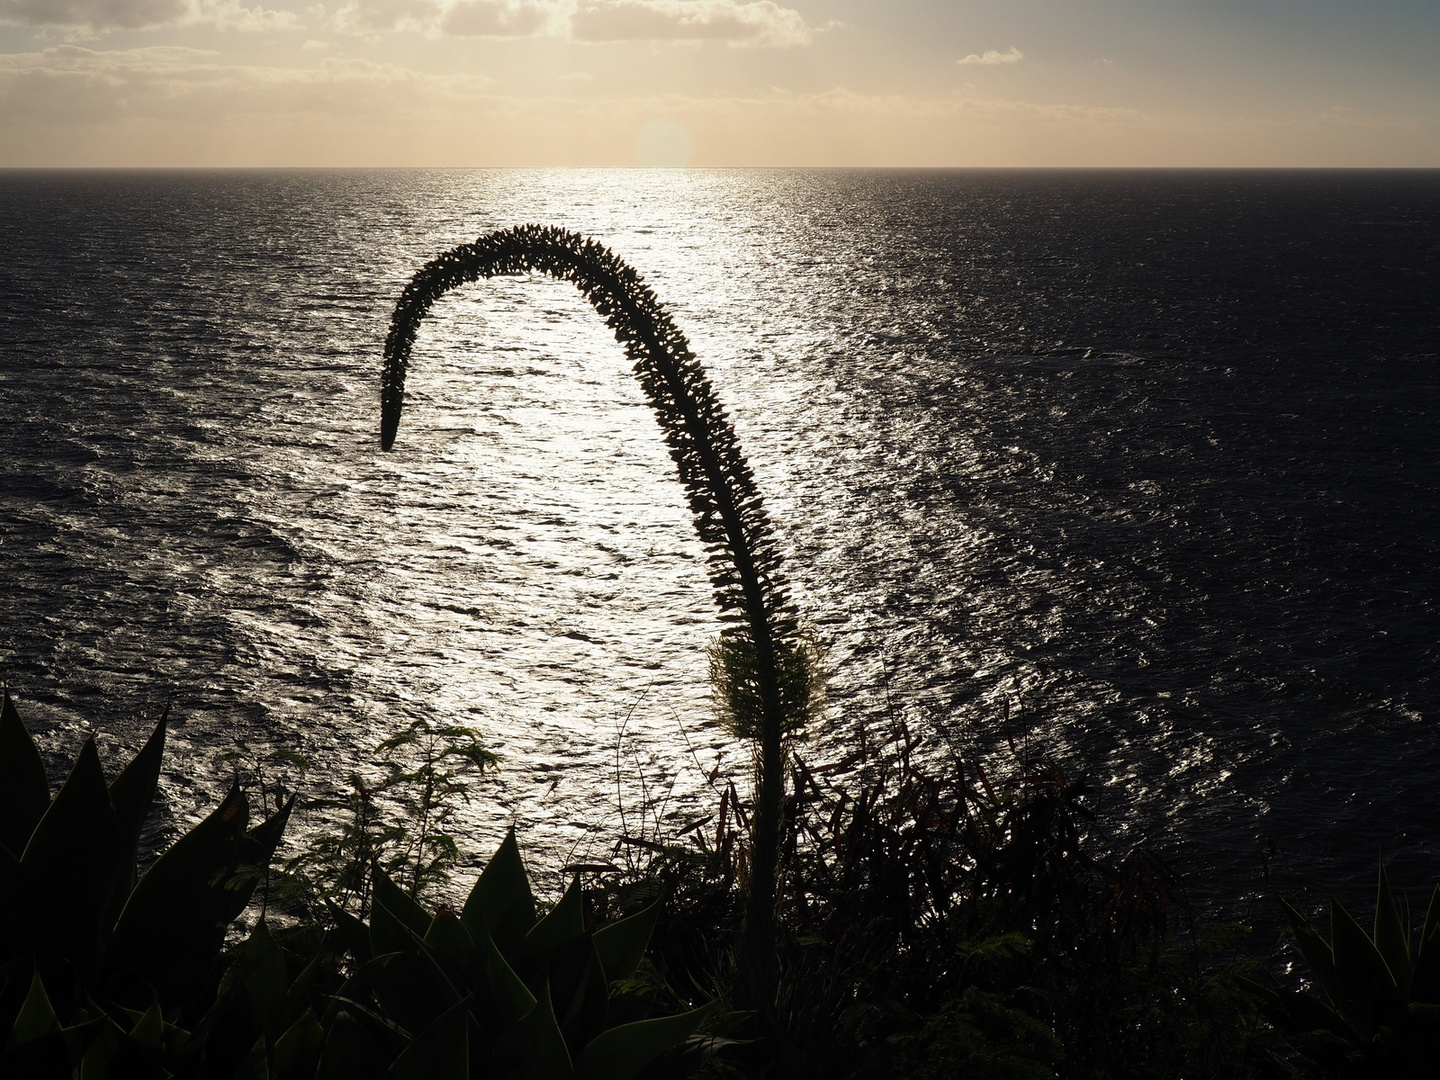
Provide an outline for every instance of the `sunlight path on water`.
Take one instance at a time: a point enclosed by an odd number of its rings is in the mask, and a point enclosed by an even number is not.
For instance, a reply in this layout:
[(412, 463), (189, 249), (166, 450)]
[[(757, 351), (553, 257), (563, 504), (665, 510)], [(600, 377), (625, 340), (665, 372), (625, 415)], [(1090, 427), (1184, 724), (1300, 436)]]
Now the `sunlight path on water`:
[[(1426, 792), (1440, 763), (1435, 736), (1440, 498), (1436, 491), (1433, 258), (1440, 199), (1424, 175), (627, 171), (103, 173), (0, 176), (0, 408), (0, 552), (6, 573), (0, 663), (57, 776), (92, 729), (109, 761), (144, 738), (134, 710), (174, 695), (177, 718), (153, 842), (215, 803), (237, 765), (287, 749), (311, 760), (303, 792), (340, 788), (381, 740), (415, 719), (477, 726), (503, 766), (463, 810), (465, 858), (482, 860), (512, 820), (543, 878), (573, 854), (608, 858), (619, 829), (664, 814), (672, 831), (715, 807), (702, 773), (747, 779), (748, 753), (710, 723), (705, 648), (717, 628), (704, 563), (656, 424), (605, 325), (572, 287), (538, 277), (481, 282), (448, 294), (420, 329), (396, 449), (378, 449), (380, 354), (393, 305), (414, 271), (440, 252), (516, 223), (552, 223), (594, 237), (636, 268), (674, 316), (730, 413), (787, 555), (796, 601), (828, 651), (830, 723), (806, 752), (824, 759), (862, 724), (908, 720), (935, 754), (990, 752), (1032, 732), (1100, 783), (1099, 806), (1117, 848), (1147, 838), (1188, 859), (1206, 888), (1255, 897), (1271, 838), (1294, 880), (1369, 880), (1375, 846), (1385, 844), (1396, 886), (1434, 862)], [(313, 812), (295, 819), (296, 843), (323, 823)]]

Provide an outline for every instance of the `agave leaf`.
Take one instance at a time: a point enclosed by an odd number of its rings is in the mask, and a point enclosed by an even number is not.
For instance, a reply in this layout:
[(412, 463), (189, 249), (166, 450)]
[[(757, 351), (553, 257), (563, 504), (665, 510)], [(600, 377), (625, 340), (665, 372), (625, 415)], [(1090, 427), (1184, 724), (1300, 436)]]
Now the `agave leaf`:
[(295, 802), (294, 795), (269, 817), (247, 831), (237, 839), (234, 869), (216, 896), (225, 901), (217, 909), (221, 921), (228, 923), (239, 917), (249, 904), (256, 888), (267, 875), (274, 852), (282, 836)]
[(260, 1035), (256, 1040), (233, 1074), (234, 1080), (269, 1080), (269, 1072), (264, 1035)]
[(503, 1033), (494, 1046), (492, 1056), (508, 1073), (517, 1074), (531, 1080), (571, 1080), (573, 1073), (572, 1061), (554, 1013), (548, 980), (537, 995), (535, 1005), (518, 1021)]
[(281, 1019), (280, 1014), (285, 1004), (288, 984), (286, 961), (283, 952), (275, 942), (268, 929), (265, 920), (261, 918), (242, 947), (236, 965), (241, 970), (241, 981), (255, 1026), (271, 1034)]
[(1373, 1038), (1382, 995), (1392, 996), (1395, 988), (1394, 979), (1374, 943), (1341, 903), (1331, 898), (1331, 935), (1336, 971), (1341, 986), (1342, 1000), (1335, 1003), (1337, 1010), (1366, 1042)]
[(488, 934), (503, 954), (512, 955), (535, 923), (535, 905), (528, 878), (512, 827), (474, 885), (461, 913), (461, 919), (477, 941), (483, 930)]
[(1440, 950), (1440, 884), (1437, 884), (1432, 893), (1420, 935), (1414, 951), (1417, 956), (1422, 956), (1434, 950)]
[(468, 1000), (461, 1000), (442, 1014), (428, 1027), (418, 1035), (393, 1063), (387, 1074), (391, 1080), (467, 1080), (469, 1073), (468, 1044)]
[(465, 971), (476, 945), (469, 930), (454, 912), (443, 909), (436, 913), (424, 936), (424, 941), (453, 971)]
[(485, 952), (485, 976), (490, 998), (490, 1007), (499, 1014), (504, 1024), (514, 1023), (535, 1007), (536, 999), (524, 982), (514, 971), (489, 935), (483, 932), (477, 948)]
[(644, 1020), (609, 1028), (589, 1043), (581, 1054), (577, 1075), (580, 1080), (629, 1080), (651, 1061), (679, 1045), (696, 1032), (719, 1003), (712, 1002), (695, 1010), (674, 1016)]
[(226, 928), (234, 916), (236, 893), (246, 890), (233, 884), (248, 815), (248, 802), (237, 784), (214, 811), (165, 851), (141, 878), (121, 913), (106, 960), (106, 971), (111, 980), (148, 982), (160, 993), (162, 1002), (182, 994), (218, 960)]
[[(382, 889), (380, 883), (384, 875), (377, 868), (368, 932), (368, 945), (372, 955), (380, 955), (393, 952), (409, 953), (414, 951), (416, 935), (407, 925), (404, 919), (391, 908), (387, 900), (398, 900), (414, 906), (414, 901), (392, 885), (390, 890)], [(407, 911), (408, 916), (414, 917), (414, 911)]]
[(1287, 902), (1281, 900), (1295, 935), (1296, 944), (1311, 970), (1314, 977), (1334, 1005), (1339, 1007), (1344, 999), (1340, 981), (1336, 972), (1333, 952), (1329, 944), (1312, 928), (1307, 920)]
[(325, 1032), (313, 1012), (308, 1010), (276, 1040), (273, 1051), (273, 1071), (280, 1080), (296, 1080), (313, 1075), (313, 1067), (325, 1042)]
[[(392, 916), (378, 897), (371, 918), (372, 944), (381, 940), (403, 940), (403, 948), (385, 968), (383, 976), (376, 984), (376, 991), (389, 1016), (411, 1033), (426, 1028), (441, 1014), (453, 1006), (462, 996), (433, 952), (423, 939)], [(376, 928), (382, 926), (384, 933), (376, 935)]]
[(336, 925), (335, 932), (340, 945), (362, 964), (370, 960), (373, 955), (369, 945), (369, 931), (364, 922), (329, 899), (325, 897), (325, 905)]
[(593, 936), (594, 946), (609, 981), (627, 978), (636, 970), (652, 935), (660, 914), (660, 901), (657, 900), (640, 912), (610, 924), (596, 931)]
[(1353, 1033), (1341, 1015), (1313, 995), (1288, 991), (1279, 997), (1284, 1020), (1281, 1029), (1296, 1032), (1326, 1031), (1343, 1039), (1353, 1040)]
[(1401, 998), (1408, 994), (1412, 976), (1411, 951), (1406, 931), (1390, 891), (1382, 856), (1379, 866), (1373, 938), (1376, 949), (1386, 965)]
[(523, 966), (545, 963), (554, 955), (584, 934), (583, 901), (579, 876), (576, 875), (559, 902), (525, 936), (521, 952)]
[(112, 901), (112, 916), (117, 918), (136, 880), (139, 839), (156, 790), (162, 761), (168, 711), (167, 705), (144, 747), (109, 785), (109, 792), (119, 826), (123, 862), (120, 882), (116, 897)]
[(32, 834), (20, 861), (39, 891), (36, 913), (46, 926), (41, 935), (47, 949), (65, 956), (86, 976), (97, 966), (104, 946), (106, 911), (121, 874), (121, 853), (119, 828), (92, 737), (86, 740), (67, 779)]
[(0, 705), (0, 845), (19, 858), (37, 825), (50, 805), (50, 795), (45, 767), (31, 736), (20, 719), (7, 690), (2, 690)]
[[(79, 1071), (80, 1080), (90, 1080), (104, 1077), (112, 1063), (121, 1052), (126, 1043), (125, 1034), (109, 1016), (101, 1017), (99, 1029), (81, 1056)], [(76, 1048), (72, 1043), (71, 1049), (72, 1059)]]
[(316, 954), (289, 985), (285, 992), (285, 1000), (282, 1015), (285, 1020), (302, 1015), (310, 1010), (310, 991), (316, 974), (321, 970), (324, 963), (331, 955), (328, 945), (328, 939), (322, 939)]
[(388, 1060), (383, 1042), (349, 1011), (340, 1011), (332, 1022), (326, 1025), (327, 1033), (317, 1074), (318, 1080), (376, 1080), (383, 1076)]
[(29, 989), (10, 1033), (7, 1048), (19, 1047), (48, 1035), (59, 1032), (61, 1027), (39, 974), (34, 972)]
[(102, 1014), (87, 1019), (81, 1020), (69, 1026), (62, 1026), (60, 1034), (65, 1045), (68, 1058), (72, 1062), (81, 1062), (97, 1040), (104, 1037), (107, 1029), (114, 1026), (108, 1016)]
[(1413, 953), (1416, 957), (1410, 990), (1412, 1001), (1440, 1004), (1440, 883), (1433, 891), (1418, 941), (1414, 943)]
[(577, 1052), (605, 1028), (608, 1009), (608, 983), (605, 970), (589, 935), (582, 935), (559, 953), (549, 965), (552, 997), (560, 1027), (572, 1052)]
[(368, 998), (377, 982), (383, 977), (384, 969), (400, 954), (390, 953), (375, 957), (363, 963), (357, 971), (351, 975), (331, 999), (322, 1018), (322, 1025), (328, 1031), (334, 1023), (339, 1013), (353, 1004), (362, 1002)]
[(164, 1050), (164, 1020), (158, 1000), (148, 1008), (135, 1023), (129, 1033), (129, 1037), (145, 1046), (158, 1050)]
[(37, 900), (36, 889), (29, 875), (16, 856), (8, 848), (0, 847), (0, 957), (11, 957), (32, 947), (36, 931), (34, 909)]
[(373, 895), (376, 904), (383, 904), (396, 919), (418, 936), (423, 936), (429, 929), (432, 919), (420, 904), (396, 884), (377, 864), (372, 871)]
[(242, 845), (242, 860), (250, 865), (262, 868), (268, 866), (281, 839), (296, 801), (294, 794), (270, 816), (246, 832)]

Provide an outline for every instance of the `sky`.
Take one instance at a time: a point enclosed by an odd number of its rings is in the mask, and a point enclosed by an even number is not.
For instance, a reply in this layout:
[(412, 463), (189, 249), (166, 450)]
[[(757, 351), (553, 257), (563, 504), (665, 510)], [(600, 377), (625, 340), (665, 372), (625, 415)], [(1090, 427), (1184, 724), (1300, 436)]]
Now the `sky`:
[(1211, 166), (1440, 167), (1440, 0), (782, 0), (0, 0), (0, 166)]

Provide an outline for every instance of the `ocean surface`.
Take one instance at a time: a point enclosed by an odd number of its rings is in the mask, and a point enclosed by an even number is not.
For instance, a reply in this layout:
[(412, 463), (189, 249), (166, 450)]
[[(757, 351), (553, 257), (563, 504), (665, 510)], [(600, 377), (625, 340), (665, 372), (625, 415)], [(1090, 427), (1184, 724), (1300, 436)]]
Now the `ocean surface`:
[[(438, 252), (512, 223), (552, 222), (598, 238), (637, 268), (674, 315), (729, 409), (786, 549), (796, 597), (827, 652), (829, 719), (803, 752), (824, 761), (866, 726), (911, 725), (935, 754), (1004, 755), (1008, 739), (1037, 741), (1097, 783), (1100, 818), (1115, 849), (1148, 842), (1178, 861), (1196, 893), (1246, 911), (1274, 892), (1333, 889), (1365, 906), (1379, 849), (1417, 905), (1440, 864), (1440, 172), (452, 171), (6, 172), (0, 175), (0, 669), (58, 778), (89, 732), (114, 769), (168, 700), (176, 720), (152, 839), (158, 844), (212, 805), (237, 771), (322, 796), (368, 770), (376, 743), (416, 719), (476, 726), (503, 764), (462, 809), (462, 851), (478, 863), (513, 821), (542, 882), (573, 857), (606, 858), (620, 829), (675, 831), (714, 808), (707, 773), (747, 777), (748, 754), (710, 721), (706, 649), (718, 625), (678, 482), (620, 348), (573, 287), (538, 278), (494, 280), (451, 293), (421, 330), (396, 450), (378, 449), (380, 351), (394, 302), (413, 271)], [(310, 810), (292, 828), (297, 842), (325, 821)], [(310, 762), (303, 777), (273, 757), (292, 750)]]

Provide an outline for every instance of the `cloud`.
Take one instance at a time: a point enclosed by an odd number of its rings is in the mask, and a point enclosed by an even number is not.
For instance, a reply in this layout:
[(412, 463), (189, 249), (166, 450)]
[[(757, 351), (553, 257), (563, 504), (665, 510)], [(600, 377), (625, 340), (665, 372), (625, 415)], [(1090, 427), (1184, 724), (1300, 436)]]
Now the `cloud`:
[(990, 66), (1015, 64), (1024, 59), (1024, 53), (1012, 46), (1007, 52), (1003, 53), (993, 49), (987, 51), (982, 54), (970, 54), (956, 62), (962, 65), (975, 65)]
[(434, 0), (351, 0), (335, 12), (334, 21), (335, 29), (345, 33), (359, 34), (395, 30), (428, 31), (435, 26), (441, 14), (440, 5)]
[(543, 5), (523, 2), (511, 3), (500, 0), (463, 0), (447, 10), (442, 23), (443, 32), (451, 36), (502, 37), (532, 36), (547, 31), (555, 17), (553, 9)]
[(88, 27), (98, 30), (123, 29), (138, 29), (181, 21), (192, 11), (186, 0), (0, 0), (0, 23), (42, 26), (42, 25)]
[(460, 0), (448, 4), (440, 0), (350, 0), (334, 14), (334, 27), (341, 32), (361, 35), (395, 31), (419, 32), (431, 37), (443, 35), (458, 37), (521, 37), (563, 33), (563, 18), (557, 2), (544, 0)]
[(577, 40), (592, 42), (632, 41), (724, 41), (736, 44), (783, 47), (809, 44), (812, 34), (799, 12), (778, 6), (770, 0), (742, 3), (735, 0), (581, 0), (571, 19), (571, 37)]
[(298, 26), (298, 19), (294, 12), (271, 10), (259, 6), (251, 8), (244, 7), (238, 0), (201, 0), (196, 21), (207, 22), (223, 30), (251, 32), (286, 29)]
[(135, 30), (167, 25), (205, 23), (224, 30), (252, 31), (282, 29), (298, 25), (294, 13), (245, 6), (238, 0), (0, 0), (0, 24), (85, 28), (94, 31)]
[(99, 51), (65, 44), (36, 53), (0, 55), (0, 130), (18, 129), (21, 124), (41, 132), (66, 130), (68, 126), (136, 123), (200, 131), (207, 139), (227, 124), (258, 118), (291, 121), (296, 117), (365, 117), (372, 123), (405, 125), (419, 110), (463, 108), (492, 93), (493, 80), (482, 76), (439, 76), (357, 59), (327, 58), (315, 66), (294, 68), (227, 64), (217, 52), (171, 46)]

